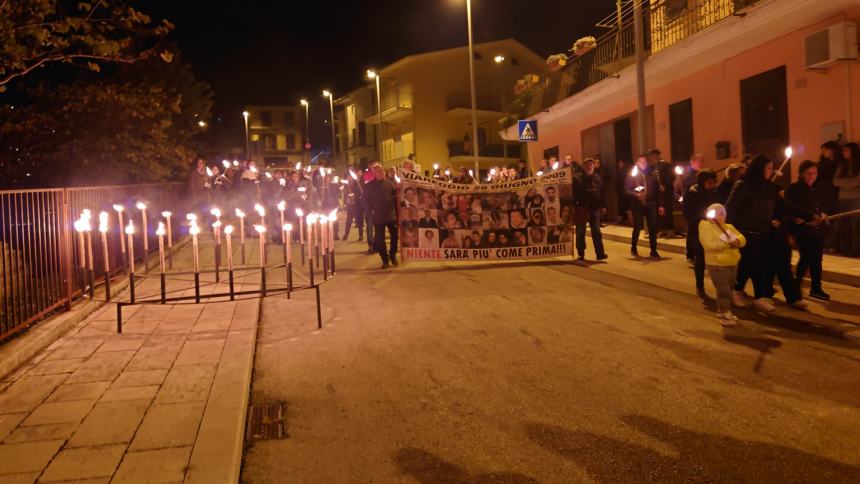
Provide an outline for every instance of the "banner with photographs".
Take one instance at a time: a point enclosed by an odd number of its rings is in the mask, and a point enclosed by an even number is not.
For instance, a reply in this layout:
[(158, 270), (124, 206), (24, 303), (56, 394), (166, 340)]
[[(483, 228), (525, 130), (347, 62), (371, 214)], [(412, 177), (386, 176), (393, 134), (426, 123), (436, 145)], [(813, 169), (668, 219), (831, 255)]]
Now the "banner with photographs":
[(403, 260), (442, 260), (451, 261), (533, 259), (573, 254), (573, 210), (572, 173), (570, 169), (563, 169), (543, 176), (481, 185), (467, 185), (450, 183), (412, 173), (404, 173), (401, 182), (398, 204), (398, 218), (400, 230), (401, 253)]

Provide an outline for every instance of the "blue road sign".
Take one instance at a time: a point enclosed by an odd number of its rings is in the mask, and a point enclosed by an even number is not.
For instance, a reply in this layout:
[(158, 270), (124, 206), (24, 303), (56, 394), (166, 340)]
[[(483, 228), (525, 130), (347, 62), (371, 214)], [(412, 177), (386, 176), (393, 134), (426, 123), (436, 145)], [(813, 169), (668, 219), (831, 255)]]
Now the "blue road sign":
[(531, 142), (538, 141), (538, 120), (518, 120), (518, 134), (520, 142)]

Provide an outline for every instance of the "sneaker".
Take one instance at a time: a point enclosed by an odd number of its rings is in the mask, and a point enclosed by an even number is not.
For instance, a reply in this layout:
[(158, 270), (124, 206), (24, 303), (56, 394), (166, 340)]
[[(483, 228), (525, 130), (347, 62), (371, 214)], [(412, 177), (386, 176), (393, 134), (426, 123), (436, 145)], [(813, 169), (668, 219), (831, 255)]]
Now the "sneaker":
[(808, 310), (808, 305), (805, 301), (799, 300), (789, 304), (790, 307), (797, 310), (801, 310), (803, 311)]
[(384, 261), (381, 267), (381, 270), (385, 270), (389, 268), (389, 264), (387, 261), (385, 263)]
[(632, 247), (630, 253), (632, 257), (639, 257), (638, 250), (634, 247)]
[(608, 255), (604, 253), (604, 254), (597, 255), (596, 259), (599, 261), (605, 260), (608, 259)]
[(737, 317), (733, 315), (730, 311), (728, 311), (721, 313), (717, 312), (717, 316), (721, 325), (727, 327), (735, 326), (738, 324)]
[(735, 290), (732, 295), (732, 302), (735, 307), (745, 308), (750, 307), (751, 303), (748, 297), (744, 292)]
[(578, 261), (585, 261), (585, 256), (583, 255), (578, 255), (577, 258)]
[(397, 266), (399, 265), (399, 263), (396, 257), (397, 256), (392, 255), (390, 259), (392, 265)]
[(753, 303), (753, 307), (761, 311), (767, 312), (771, 312), (775, 310), (774, 304), (766, 298), (758, 298)]
[(707, 295), (704, 286), (697, 286), (696, 288), (696, 292), (699, 297), (706, 297)]
[(820, 289), (816, 290), (811, 290), (809, 293), (809, 297), (821, 300), (828, 301), (830, 300), (830, 295), (826, 293), (823, 290)]
[(657, 260), (657, 259), (661, 259), (661, 257), (658, 252), (654, 251), (650, 253), (649, 258)]

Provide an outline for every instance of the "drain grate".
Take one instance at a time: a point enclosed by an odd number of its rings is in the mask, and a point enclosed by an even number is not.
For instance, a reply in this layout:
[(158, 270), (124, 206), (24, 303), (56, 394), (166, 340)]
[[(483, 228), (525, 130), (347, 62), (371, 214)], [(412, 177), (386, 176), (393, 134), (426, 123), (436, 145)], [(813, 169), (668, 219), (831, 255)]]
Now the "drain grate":
[(268, 404), (250, 406), (248, 413), (248, 423), (246, 429), (246, 441), (250, 442), (261, 440), (284, 439), (288, 437), (286, 430), (286, 402), (277, 402)]

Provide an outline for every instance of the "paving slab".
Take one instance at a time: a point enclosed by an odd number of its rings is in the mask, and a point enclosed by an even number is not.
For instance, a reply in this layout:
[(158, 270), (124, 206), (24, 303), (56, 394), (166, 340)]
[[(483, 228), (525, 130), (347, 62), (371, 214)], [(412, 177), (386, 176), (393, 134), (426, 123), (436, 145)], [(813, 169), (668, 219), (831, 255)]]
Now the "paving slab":
[(150, 400), (154, 398), (159, 388), (159, 385), (149, 385), (147, 386), (121, 387), (117, 388), (112, 388), (106, 391), (102, 396), (100, 400), (102, 402), (137, 400)]
[(63, 443), (63, 440), (52, 440), (54, 441), (20, 443), (12, 444), (0, 444), (0, 476), (8, 474), (15, 474), (29, 472), (41, 471), (51, 460), (57, 452)]
[(134, 438), (129, 450), (138, 450), (185, 446), (193, 445), (197, 437), (199, 424), (202, 419), (205, 403), (200, 402), (188, 403), (162, 405), (154, 405), (150, 408)]
[(76, 421), (75, 423), (66, 423), (42, 425), (30, 426), (23, 426), (19, 427), (6, 438), (5, 443), (12, 443), (42, 441), (49, 440), (66, 439), (70, 438), (79, 425)]
[(116, 469), (125, 451), (125, 446), (121, 445), (92, 447), (65, 449), (58, 454), (47, 468), (41, 477), (40, 482), (79, 480), (102, 477), (110, 477)]
[[(113, 483), (129, 483), (179, 482), (184, 479), (189, 457), (191, 450), (191, 446), (185, 447), (142, 451), (128, 452), (114, 478)], [(157, 466), (151, 464), (158, 461)]]
[(158, 385), (162, 384), (167, 374), (168, 369), (138, 370), (131, 370), (127, 369), (121, 373), (117, 379), (113, 383), (112, 387), (116, 388), (123, 387)]
[(57, 387), (54, 391), (46, 400), (46, 402), (61, 402), (79, 400), (94, 400), (99, 398), (109, 386), (109, 382), (90, 382), (88, 383), (73, 383), (63, 384)]
[(16, 381), (0, 394), (0, 413), (14, 413), (23, 411), (28, 412), (32, 410), (37, 406), (58, 386), (69, 376), (67, 375), (48, 375), (44, 376), (25, 377)]
[(75, 383), (105, 381), (112, 381), (123, 369), (134, 355), (135, 351), (120, 351), (95, 354), (84, 363), (68, 378), (67, 383)]
[(94, 399), (92, 400), (80, 400), (60, 402), (52, 402), (44, 403), (38, 406), (20, 426), (43, 425), (65, 423), (77, 423), (82, 421), (95, 403)]
[(85, 358), (72, 358), (70, 359), (49, 359), (42, 361), (34, 366), (28, 373), (29, 376), (36, 376), (57, 374), (72, 373), (85, 361)]
[(197, 365), (186, 365), (173, 367), (168, 374), (165, 381), (156, 397), (156, 403), (162, 404), (201, 401), (208, 400), (209, 392), (216, 369), (216, 364), (199, 364)]
[(0, 443), (18, 426), (18, 424), (27, 417), (28, 413), (24, 412), (19, 413), (0, 414)]
[(83, 422), (81, 426), (68, 443), (68, 447), (80, 447), (130, 442), (149, 405), (150, 401), (148, 399), (131, 401), (98, 403)]

